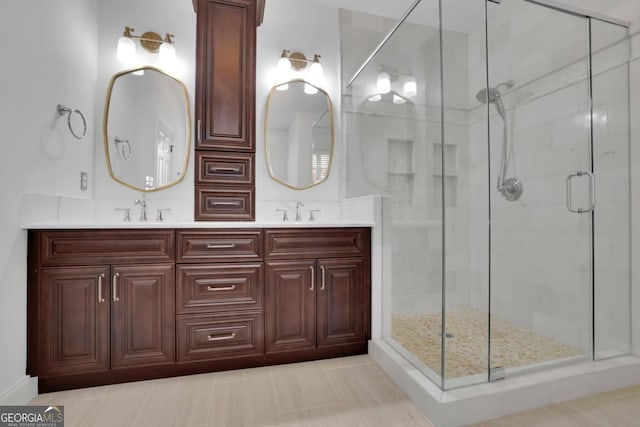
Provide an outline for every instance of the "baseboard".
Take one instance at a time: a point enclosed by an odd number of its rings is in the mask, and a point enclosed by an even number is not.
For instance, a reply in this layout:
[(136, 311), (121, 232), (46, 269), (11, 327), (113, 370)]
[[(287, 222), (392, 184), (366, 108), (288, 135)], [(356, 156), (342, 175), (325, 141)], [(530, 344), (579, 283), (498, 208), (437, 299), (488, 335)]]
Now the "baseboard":
[(38, 383), (37, 378), (34, 377), (24, 376), (5, 390), (0, 393), (0, 405), (25, 405), (38, 395)]

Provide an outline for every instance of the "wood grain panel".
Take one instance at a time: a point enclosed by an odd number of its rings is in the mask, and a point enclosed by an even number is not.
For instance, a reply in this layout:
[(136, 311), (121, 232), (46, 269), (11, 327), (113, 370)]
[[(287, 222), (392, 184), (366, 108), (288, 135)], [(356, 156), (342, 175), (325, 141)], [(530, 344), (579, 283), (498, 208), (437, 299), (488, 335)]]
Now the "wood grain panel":
[(365, 340), (364, 324), (365, 318), (364, 303), (364, 260), (359, 258), (318, 259), (318, 267), (320, 275), (320, 284), (318, 288), (317, 316), (318, 322), (318, 347), (360, 342)]
[(264, 325), (262, 309), (257, 311), (232, 312), (192, 315), (181, 315), (177, 317), (178, 341), (177, 345), (178, 363), (221, 359), (262, 354), (264, 348), (263, 331)]
[(255, 190), (249, 187), (235, 188), (213, 188), (198, 186), (195, 189), (196, 193), (195, 200), (196, 205), (195, 210), (196, 215), (195, 220), (200, 221), (253, 221), (255, 217)]
[(293, 261), (271, 262), (266, 263), (265, 305), (265, 353), (275, 353), (285, 351), (311, 349), (316, 347), (316, 297), (315, 284), (316, 280), (315, 267), (315, 260), (304, 260), (302, 261)]
[[(174, 363), (175, 335), (175, 272), (173, 263), (161, 265), (129, 266), (113, 266), (111, 274), (112, 296), (111, 363), (112, 369), (135, 366)], [(117, 295), (118, 301), (114, 300)]]
[(246, 185), (250, 186), (254, 185), (254, 176), (255, 172), (254, 161), (254, 154), (250, 153), (240, 153), (196, 151), (196, 176), (195, 185), (213, 185), (217, 184), (226, 185)]
[(196, 85), (196, 115), (201, 124), (197, 149), (211, 149), (241, 151), (255, 151), (255, 56), (256, 34), (256, 0), (200, 0), (198, 5), (197, 62)]
[(262, 259), (262, 245), (263, 239), (262, 231), (258, 229), (249, 230), (202, 229), (177, 231), (178, 259), (178, 263), (195, 262), (218, 262), (241, 261), (254, 261)]
[(305, 229), (265, 229), (265, 258), (282, 259), (291, 259), (329, 257), (363, 256), (365, 251), (364, 238), (365, 229), (355, 228), (344, 228), (330, 229), (309, 228)]
[(262, 308), (264, 296), (263, 277), (263, 263), (254, 263), (250, 264), (177, 265), (177, 281), (176, 306), (178, 314), (212, 311)]
[(103, 371), (109, 370), (109, 318), (108, 287), (102, 286), (104, 302), (100, 302), (98, 292), (100, 276), (107, 278), (109, 273), (108, 267), (61, 267), (59, 268), (43, 268), (41, 272), (40, 304), (39, 345), (39, 376), (44, 377)]
[(175, 258), (175, 239), (173, 230), (82, 230), (80, 231), (45, 231), (40, 233), (40, 261), (44, 266), (65, 265), (118, 264), (172, 262)]

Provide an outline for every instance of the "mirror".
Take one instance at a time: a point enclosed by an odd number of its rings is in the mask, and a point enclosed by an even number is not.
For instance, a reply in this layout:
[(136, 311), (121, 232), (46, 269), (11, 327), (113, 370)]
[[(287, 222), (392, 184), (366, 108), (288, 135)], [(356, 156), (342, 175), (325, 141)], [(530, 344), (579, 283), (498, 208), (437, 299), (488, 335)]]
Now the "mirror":
[(116, 181), (135, 190), (146, 192), (158, 191), (176, 185), (184, 178), (190, 154), (191, 119), (188, 95), (185, 85), (178, 80), (153, 67), (142, 67), (116, 74), (112, 78), (107, 92), (104, 119), (104, 143), (107, 166), (111, 177)]
[(303, 80), (295, 80), (274, 86), (268, 97), (265, 121), (265, 133), (264, 137), (267, 163), (270, 176), (276, 181), (290, 188), (301, 190), (315, 186), (327, 180), (330, 171), (333, 151), (334, 138), (333, 110), (330, 98), (327, 92)]

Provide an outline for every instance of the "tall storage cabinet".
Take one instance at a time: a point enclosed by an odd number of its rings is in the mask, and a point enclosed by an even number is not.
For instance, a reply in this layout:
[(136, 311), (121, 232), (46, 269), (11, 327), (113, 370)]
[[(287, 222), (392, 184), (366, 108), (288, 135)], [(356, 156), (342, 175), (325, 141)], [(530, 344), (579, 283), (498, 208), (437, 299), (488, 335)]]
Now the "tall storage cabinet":
[(257, 7), (256, 0), (198, 0), (197, 13), (196, 100), (196, 125), (195, 220), (204, 221), (251, 221), (255, 219), (255, 111), (256, 35)]

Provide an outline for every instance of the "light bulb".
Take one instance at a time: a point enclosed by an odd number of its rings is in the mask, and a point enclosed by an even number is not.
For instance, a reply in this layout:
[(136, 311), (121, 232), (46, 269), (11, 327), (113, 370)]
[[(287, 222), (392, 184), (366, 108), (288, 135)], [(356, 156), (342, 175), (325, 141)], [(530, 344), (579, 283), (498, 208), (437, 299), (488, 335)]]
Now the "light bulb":
[(368, 98), (368, 101), (373, 102), (377, 102), (381, 100), (382, 99), (382, 95), (381, 94), (377, 94)]
[(159, 50), (159, 62), (164, 66), (168, 66), (168, 67), (172, 66), (175, 62), (176, 58), (176, 51), (173, 45), (169, 42), (165, 42), (160, 45)]
[(125, 63), (130, 63), (134, 61), (136, 57), (136, 47), (134, 42), (131, 38), (126, 36), (119, 37), (117, 48), (117, 58), (120, 62)]
[(310, 66), (309, 71), (309, 77), (312, 82), (316, 84), (320, 84), (324, 76), (323, 72), (323, 68), (319, 61), (320, 55), (316, 54), (314, 57), (313, 61)]
[(406, 97), (415, 97), (417, 94), (417, 82), (415, 77), (410, 76), (405, 78), (403, 92)]
[[(285, 82), (290, 80), (291, 72), (291, 63), (288, 57), (288, 52), (284, 49), (278, 63), (277, 67), (278, 69), (278, 81)], [(288, 85), (287, 88), (282, 90), (288, 89)]]
[(389, 74), (385, 72), (382, 72), (378, 75), (377, 80), (377, 91), (381, 94), (385, 94), (391, 91), (391, 85), (390, 78)]
[(305, 93), (311, 95), (317, 94), (318, 93), (318, 89), (314, 86), (310, 84), (306, 83), (305, 82), (304, 91)]
[(403, 104), (407, 101), (405, 99), (395, 94), (393, 96), (393, 103), (396, 104)]

